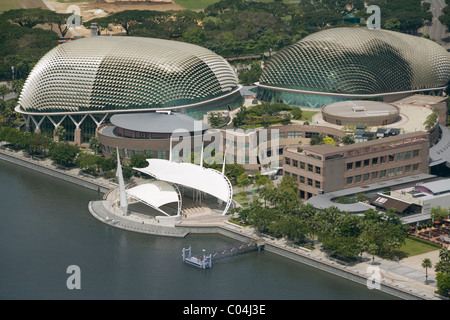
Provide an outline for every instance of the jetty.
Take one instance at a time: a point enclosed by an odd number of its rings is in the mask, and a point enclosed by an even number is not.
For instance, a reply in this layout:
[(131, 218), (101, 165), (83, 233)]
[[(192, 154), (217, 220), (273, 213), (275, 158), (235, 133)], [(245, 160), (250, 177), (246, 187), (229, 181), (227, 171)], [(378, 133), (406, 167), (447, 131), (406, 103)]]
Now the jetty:
[(191, 247), (182, 249), (182, 255), (183, 261), (191, 265), (193, 265), (202, 269), (212, 268), (212, 259), (221, 259), (239, 254), (247, 253), (253, 251), (261, 251), (264, 247), (264, 240), (253, 240), (248, 242), (240, 242), (226, 247), (220, 248), (208, 253), (204, 250), (202, 255), (198, 256), (192, 256), (192, 251)]

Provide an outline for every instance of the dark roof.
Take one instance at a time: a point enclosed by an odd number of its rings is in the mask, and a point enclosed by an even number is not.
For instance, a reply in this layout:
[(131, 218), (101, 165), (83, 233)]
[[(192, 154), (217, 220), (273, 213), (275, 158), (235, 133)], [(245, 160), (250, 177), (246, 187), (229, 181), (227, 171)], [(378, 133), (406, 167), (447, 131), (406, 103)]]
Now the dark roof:
[(172, 133), (178, 129), (183, 129), (190, 132), (199, 131), (204, 131), (210, 128), (209, 126), (192, 118), (185, 114), (172, 112), (147, 112), (143, 113), (114, 114), (109, 121), (114, 125), (121, 128), (134, 131), (157, 133)]
[(407, 202), (384, 195), (380, 194), (375, 195), (370, 201), (370, 204), (387, 209), (392, 208), (396, 209), (397, 212), (401, 213), (406, 210), (406, 209), (412, 205), (412, 203)]

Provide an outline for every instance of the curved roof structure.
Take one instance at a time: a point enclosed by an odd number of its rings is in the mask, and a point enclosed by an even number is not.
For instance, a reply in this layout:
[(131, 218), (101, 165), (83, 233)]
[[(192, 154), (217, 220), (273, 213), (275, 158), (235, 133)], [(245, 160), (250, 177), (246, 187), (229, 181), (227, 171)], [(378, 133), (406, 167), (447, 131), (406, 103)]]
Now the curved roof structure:
[(238, 79), (233, 69), (224, 59), (211, 51), (199, 46), (176, 41), (136, 37), (111, 37), (84, 38), (69, 42), (52, 49), (36, 64), (25, 83), (19, 101), (20, 109), (25, 112), (89, 112), (96, 111), (170, 108), (198, 103), (213, 99), (234, 91), (238, 86)]
[(354, 28), (334, 28), (314, 33), (278, 52), (266, 65), (260, 78), (259, 84), (264, 87), (271, 87), (322, 93), (361, 95), (369, 95), (441, 88), (447, 86), (450, 79), (450, 55), (444, 48), (432, 41), (419, 37), (391, 31), (378, 29)]
[(127, 195), (134, 198), (143, 203), (167, 215), (169, 214), (158, 208), (166, 204), (175, 202), (178, 203), (178, 210), (177, 214), (180, 215), (181, 213), (181, 197), (179, 192), (177, 188), (169, 183), (164, 181), (154, 181), (144, 184), (138, 185), (132, 188), (126, 190)]
[(184, 129), (191, 133), (196, 131), (200, 133), (210, 128), (210, 126), (194, 119), (185, 114), (172, 112), (168, 112), (150, 112), (126, 114), (116, 114), (111, 117), (110, 122), (114, 125), (121, 128), (134, 131), (157, 133), (166, 133), (171, 134), (177, 130)]
[(233, 192), (231, 184), (227, 177), (216, 170), (202, 167), (191, 163), (183, 163), (173, 162), (162, 159), (146, 159), (149, 164), (146, 168), (133, 168), (133, 169), (149, 175), (159, 180), (165, 181), (174, 184), (181, 185), (207, 193), (225, 202), (226, 206), (222, 214), (226, 213), (231, 204)]

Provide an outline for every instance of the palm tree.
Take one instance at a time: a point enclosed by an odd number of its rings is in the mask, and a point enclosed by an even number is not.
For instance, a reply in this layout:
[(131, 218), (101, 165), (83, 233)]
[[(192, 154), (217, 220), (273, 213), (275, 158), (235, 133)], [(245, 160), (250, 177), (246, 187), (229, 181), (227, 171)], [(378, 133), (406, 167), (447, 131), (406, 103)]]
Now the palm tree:
[(424, 258), (426, 259), (423, 259), (421, 266), (426, 269), (426, 279), (425, 283), (429, 282), (428, 281), (428, 274), (427, 272), (428, 268), (432, 268), (432, 263), (430, 259), (428, 258)]
[(64, 138), (66, 134), (66, 131), (64, 127), (63, 126), (59, 126), (55, 128), (54, 132), (54, 136), (58, 138), (55, 140), (59, 141), (62, 140), (63, 136)]

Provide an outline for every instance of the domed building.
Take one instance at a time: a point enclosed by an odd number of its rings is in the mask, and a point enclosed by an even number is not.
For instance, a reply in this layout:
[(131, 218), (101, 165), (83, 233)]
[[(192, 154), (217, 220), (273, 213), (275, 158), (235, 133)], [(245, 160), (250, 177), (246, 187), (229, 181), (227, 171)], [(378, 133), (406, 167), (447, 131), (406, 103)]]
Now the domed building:
[(318, 108), (334, 102), (348, 100), (374, 100), (390, 102), (400, 99), (415, 93), (441, 94), (450, 81), (450, 55), (444, 48), (430, 40), (406, 34), (380, 29), (352, 28), (334, 28), (315, 33), (280, 51), (266, 64), (258, 84), (258, 98), (267, 101), (276, 101), (299, 107)]
[(66, 131), (65, 139), (79, 145), (87, 143), (100, 125), (108, 121), (111, 115), (121, 113), (131, 113), (161, 110), (170, 110), (186, 114), (195, 119), (201, 119), (206, 112), (212, 110), (233, 110), (242, 104), (237, 77), (234, 71), (224, 59), (211, 51), (202, 47), (182, 42), (158, 39), (134, 37), (90, 37), (69, 42), (55, 48), (46, 54), (35, 66), (25, 83), (16, 110), (24, 115), (27, 126), (30, 130), (52, 134), (57, 126), (63, 126)]

